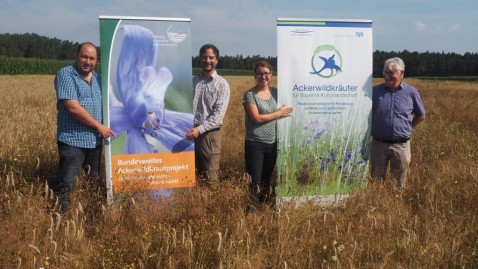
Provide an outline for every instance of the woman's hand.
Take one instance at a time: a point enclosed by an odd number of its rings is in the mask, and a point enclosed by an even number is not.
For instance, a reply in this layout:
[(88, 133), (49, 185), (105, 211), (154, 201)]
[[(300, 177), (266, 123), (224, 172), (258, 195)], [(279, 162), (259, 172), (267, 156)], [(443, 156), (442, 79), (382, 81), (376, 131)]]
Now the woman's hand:
[(293, 111), (293, 108), (291, 107), (287, 107), (284, 105), (280, 106), (276, 112), (278, 113), (278, 118), (286, 117), (290, 116)]

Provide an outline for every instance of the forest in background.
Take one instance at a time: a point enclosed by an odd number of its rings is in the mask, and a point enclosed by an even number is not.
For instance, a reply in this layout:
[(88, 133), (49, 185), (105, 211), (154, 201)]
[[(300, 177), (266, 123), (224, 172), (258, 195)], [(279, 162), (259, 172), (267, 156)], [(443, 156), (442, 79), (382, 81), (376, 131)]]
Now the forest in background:
[[(58, 70), (58, 66), (63, 66), (67, 62), (74, 60), (76, 49), (79, 43), (42, 36), (32, 33), (18, 34), (0, 33), (0, 74), (54, 74)], [(478, 74), (478, 53), (474, 52), (468, 52), (463, 54), (439, 52), (412, 52), (407, 50), (401, 51), (393, 51), (389, 52), (377, 50), (373, 52), (373, 77), (381, 77), (383, 63), (386, 59), (397, 56), (402, 58), (406, 65), (407, 77), (442, 77), (475, 76)], [(233, 56), (227, 55), (221, 55), (217, 68), (231, 70), (251, 70), (254, 63), (260, 60), (266, 60), (271, 63), (276, 71), (277, 63), (277, 57), (263, 57), (259, 55), (246, 56), (240, 55)], [(193, 50), (192, 64), (194, 68), (199, 68), (199, 57)], [(51, 66), (51, 68), (43, 70), (37, 70), (30, 67), (34, 66), (46, 66)]]

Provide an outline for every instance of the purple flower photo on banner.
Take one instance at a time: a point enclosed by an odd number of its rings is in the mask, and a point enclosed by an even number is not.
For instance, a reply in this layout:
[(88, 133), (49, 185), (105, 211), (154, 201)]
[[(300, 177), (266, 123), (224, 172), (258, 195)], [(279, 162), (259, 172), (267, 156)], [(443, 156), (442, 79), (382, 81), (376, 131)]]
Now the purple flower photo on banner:
[(155, 153), (160, 150), (153, 144), (159, 143), (170, 152), (194, 151), (193, 140), (185, 139), (184, 134), (193, 126), (193, 114), (174, 111), (165, 108), (165, 95), (169, 85), (173, 80), (173, 76), (167, 67), (158, 68), (159, 48), (154, 41), (155, 35), (147, 28), (136, 25), (122, 25), (123, 33), (116, 71), (116, 94), (110, 91), (110, 126), (118, 137), (126, 132), (126, 139), (124, 149), (125, 154)]

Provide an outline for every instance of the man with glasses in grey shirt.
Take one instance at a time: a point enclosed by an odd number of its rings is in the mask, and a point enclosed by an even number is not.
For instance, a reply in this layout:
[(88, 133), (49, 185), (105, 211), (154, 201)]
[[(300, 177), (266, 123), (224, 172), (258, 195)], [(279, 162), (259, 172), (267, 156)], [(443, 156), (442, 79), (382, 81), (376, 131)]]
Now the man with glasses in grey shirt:
[(200, 52), (200, 61), (202, 69), (201, 73), (193, 78), (193, 84), (194, 98), (193, 102), (194, 118), (194, 126), (186, 135), (187, 138), (195, 140), (195, 160), (197, 173), (199, 180), (209, 185), (216, 185), (219, 181), (219, 168), (221, 148), (221, 128), (230, 98), (230, 90), (229, 85), (225, 79), (217, 74), (216, 69), (219, 57), (219, 51), (213, 44), (206, 44), (201, 47)]

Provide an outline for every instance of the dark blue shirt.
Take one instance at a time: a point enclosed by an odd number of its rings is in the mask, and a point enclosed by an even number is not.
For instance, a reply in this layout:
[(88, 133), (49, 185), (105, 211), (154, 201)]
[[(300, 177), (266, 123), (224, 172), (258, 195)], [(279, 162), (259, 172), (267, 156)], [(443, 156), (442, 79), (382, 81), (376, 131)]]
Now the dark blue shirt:
[(63, 105), (61, 100), (71, 99), (76, 100), (98, 121), (102, 122), (102, 106), (101, 79), (99, 75), (93, 71), (93, 75), (91, 81), (91, 86), (78, 74), (74, 64), (63, 68), (57, 74), (54, 81), (58, 103), (57, 104), (58, 113), (57, 120), (57, 140), (72, 146), (83, 148), (94, 148), (101, 145), (101, 136), (96, 130), (81, 123), (70, 114)]
[(391, 140), (407, 138), (411, 136), (413, 117), (425, 115), (425, 110), (417, 89), (407, 83), (401, 82), (399, 88), (393, 91), (392, 91), (383, 83), (373, 87), (372, 108), (372, 136), (376, 138), (387, 140)]

